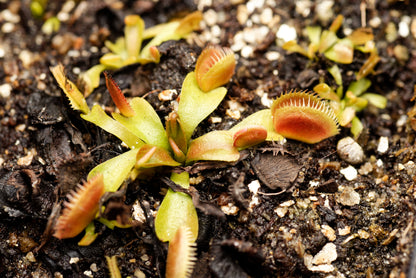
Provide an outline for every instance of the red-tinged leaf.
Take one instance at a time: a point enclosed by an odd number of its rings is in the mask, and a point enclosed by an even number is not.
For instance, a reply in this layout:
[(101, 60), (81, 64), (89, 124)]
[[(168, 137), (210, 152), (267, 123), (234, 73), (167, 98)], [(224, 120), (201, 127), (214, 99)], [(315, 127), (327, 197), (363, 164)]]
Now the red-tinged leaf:
[(73, 192), (68, 195), (69, 202), (65, 202), (65, 207), (62, 214), (58, 219), (55, 228), (55, 232), (53, 236), (60, 239), (76, 237), (94, 218), (99, 208), (99, 201), (104, 192), (104, 188), (103, 175), (99, 174), (78, 188), (77, 192)]
[(234, 134), (233, 138), (234, 142), (233, 141), (233, 146), (240, 149), (247, 148), (258, 144), (266, 140), (267, 136), (267, 130), (263, 126), (255, 125), (250, 125), (252, 126), (247, 126), (239, 130)]
[(141, 147), (138, 152), (136, 157), (137, 161), (135, 167), (138, 168), (151, 168), (161, 166), (172, 166), (172, 167), (181, 165), (180, 163), (174, 160), (169, 153), (169, 152), (162, 148), (146, 144)]
[(104, 72), (106, 83), (107, 88), (115, 104), (120, 111), (123, 116), (127, 117), (131, 117), (135, 115), (135, 113), (126, 99), (121, 90), (115, 81), (109, 73), (105, 72)]
[(208, 133), (193, 140), (190, 144), (186, 159), (186, 163), (205, 160), (227, 161), (229, 162), (238, 160), (240, 156), (239, 152), (237, 148), (233, 146), (233, 139), (231, 133), (227, 131), (214, 131)]

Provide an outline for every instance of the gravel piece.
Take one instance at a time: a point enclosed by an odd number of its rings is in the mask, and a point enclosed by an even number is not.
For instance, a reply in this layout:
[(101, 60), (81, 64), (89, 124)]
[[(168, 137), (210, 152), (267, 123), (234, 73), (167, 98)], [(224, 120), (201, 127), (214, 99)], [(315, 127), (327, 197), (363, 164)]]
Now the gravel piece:
[(362, 148), (353, 138), (349, 137), (345, 137), (340, 140), (339, 141), (337, 145), (337, 151), (340, 158), (347, 162), (351, 164), (358, 164), (363, 162), (365, 158), (364, 152)]
[(358, 205), (360, 202), (360, 194), (355, 191), (352, 187), (346, 186), (338, 197), (338, 202), (346, 206), (351, 206)]
[(351, 165), (347, 167), (340, 170), (340, 173), (344, 175), (345, 178), (349, 181), (351, 181), (357, 178), (358, 173), (356, 169), (352, 166)]

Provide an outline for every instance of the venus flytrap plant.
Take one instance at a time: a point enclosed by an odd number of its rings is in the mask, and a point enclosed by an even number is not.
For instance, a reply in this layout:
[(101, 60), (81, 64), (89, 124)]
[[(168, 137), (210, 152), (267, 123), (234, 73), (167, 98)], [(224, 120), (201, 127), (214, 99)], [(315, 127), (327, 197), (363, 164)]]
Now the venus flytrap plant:
[[(115, 43), (108, 41), (104, 42), (106, 46), (111, 52), (103, 55), (100, 59), (100, 64), (94, 66), (79, 76), (79, 83), (83, 85), (84, 96), (88, 96), (93, 90), (99, 86), (100, 75), (105, 69), (112, 70), (117, 69), (130, 64), (138, 63), (142, 64), (153, 63), (159, 63), (160, 57), (160, 53), (156, 47), (162, 43), (169, 40), (179, 40), (184, 38), (199, 27), (199, 24), (202, 19), (202, 12), (196, 11), (179, 20), (174, 21), (167, 23), (161, 24), (145, 29), (145, 24), (142, 18), (137, 15), (129, 15), (125, 17), (124, 37), (117, 39)], [(142, 48), (143, 40), (151, 40)]]
[[(203, 160), (223, 161), (232, 162), (240, 158), (239, 150), (259, 143), (267, 139), (282, 138), (274, 132), (270, 113), (256, 113), (263, 121), (256, 125), (257, 120), (249, 117), (229, 131), (213, 131), (193, 139), (192, 135), (199, 124), (217, 108), (227, 93), (226, 87), (219, 87), (229, 81), (235, 66), (235, 58), (231, 51), (217, 46), (209, 46), (198, 59), (196, 71), (188, 74), (183, 83), (177, 110), (170, 113), (165, 122), (165, 128), (153, 107), (143, 98), (134, 98), (129, 101), (125, 98), (120, 89), (108, 73), (105, 73), (106, 85), (119, 111), (108, 116), (97, 103), (91, 110), (86, 104), (85, 99), (73, 83), (66, 79), (61, 64), (50, 69), (75, 110), (80, 110), (82, 118), (98, 126), (122, 140), (131, 149), (126, 152), (100, 164), (90, 171), (87, 179), (91, 180), (95, 176), (101, 176), (105, 192), (114, 192), (128, 179), (134, 180), (150, 170), (156, 171), (158, 167), (165, 166), (172, 167), (191, 164)], [(169, 189), (162, 202), (155, 219), (155, 232), (160, 240), (170, 242), (170, 258), (183, 255), (190, 258), (184, 261), (170, 260), (168, 273), (177, 273), (172, 268), (185, 269), (189, 273), (189, 267), (182, 268), (181, 264), (188, 265), (192, 256), (182, 254), (183, 247), (195, 242), (198, 234), (198, 217), (192, 199), (189, 195)], [(189, 173), (172, 173), (170, 179), (184, 189), (189, 188)], [(95, 238), (93, 226), (88, 225), (86, 237), (80, 243), (85, 245), (91, 243)], [(82, 220), (86, 227), (94, 217)], [(193, 21), (189, 21), (187, 29), (192, 29)], [(70, 235), (74, 236), (83, 229), (78, 229)], [(103, 224), (111, 225), (104, 219), (100, 219)], [(94, 199), (94, 207), (98, 205), (98, 200)]]
[(387, 104), (387, 99), (381, 95), (367, 92), (371, 85), (371, 81), (366, 78), (362, 78), (356, 81), (350, 83), (345, 93), (343, 91), (343, 85), (338, 66), (333, 66), (330, 71), (339, 87), (336, 92), (329, 86), (325, 83), (321, 83), (314, 87), (314, 91), (321, 97), (328, 100), (330, 105), (334, 111), (340, 125), (344, 127), (350, 127), (351, 132), (355, 138), (359, 136), (363, 128), (363, 126), (356, 114), (366, 108), (369, 103), (380, 109), (384, 109)]
[(372, 43), (373, 37), (374, 37), (370, 29), (366, 28), (359, 28), (355, 30), (348, 36), (344, 38), (339, 38), (336, 34), (343, 22), (343, 15), (338, 15), (327, 30), (322, 30), (322, 28), (318, 26), (310, 26), (306, 27), (306, 32), (310, 42), (307, 49), (306, 49), (301, 46), (294, 40), (286, 42), (283, 46), (283, 49), (292, 52), (298, 53), (307, 57), (312, 60), (317, 58), (316, 53), (322, 54), (327, 58), (335, 62), (343, 64), (348, 64), (352, 63), (354, 54), (354, 48), (365, 53), (374, 51), (374, 43)]

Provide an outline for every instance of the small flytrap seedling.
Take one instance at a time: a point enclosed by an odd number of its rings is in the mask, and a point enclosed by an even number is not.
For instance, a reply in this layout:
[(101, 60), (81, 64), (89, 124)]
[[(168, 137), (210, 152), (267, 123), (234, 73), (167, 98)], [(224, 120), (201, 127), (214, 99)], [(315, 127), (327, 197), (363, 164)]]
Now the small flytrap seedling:
[[(129, 15), (125, 17), (124, 37), (117, 39), (115, 43), (108, 41), (104, 42), (106, 46), (111, 52), (104, 55), (100, 58), (100, 64), (94, 66), (80, 75), (79, 83), (83, 85), (83, 93), (87, 97), (93, 90), (99, 86), (100, 74), (105, 70), (112, 70), (120, 68), (124, 66), (136, 63), (144, 64), (151, 63), (158, 63), (160, 59), (160, 53), (156, 47), (162, 43), (169, 40), (178, 40), (184, 38), (199, 27), (199, 24), (202, 19), (202, 12), (196, 11), (179, 20), (161, 24), (145, 29), (145, 24), (142, 18), (137, 15)], [(151, 40), (145, 45), (142, 49), (142, 43), (146, 40)]]
[[(99, 197), (105, 192), (116, 192), (124, 181), (139, 179), (150, 170), (156, 171), (160, 166), (168, 166), (172, 167), (189, 165), (198, 161), (218, 161), (235, 162), (240, 158), (239, 150), (258, 144), (266, 140), (282, 140), (281, 136), (274, 131), (273, 122), (270, 111), (257, 113), (255, 117), (249, 117), (230, 130), (215, 130), (196, 138), (192, 138), (194, 131), (201, 122), (217, 108), (227, 93), (226, 87), (221, 87), (230, 80), (236, 64), (233, 52), (229, 49), (216, 46), (209, 46), (202, 51), (197, 61), (195, 71), (188, 74), (184, 80), (180, 95), (178, 108), (170, 113), (165, 122), (165, 128), (153, 107), (144, 99), (138, 97), (127, 100), (114, 80), (109, 74), (105, 74), (107, 88), (119, 111), (108, 116), (98, 103), (90, 109), (84, 97), (75, 85), (65, 77), (63, 66), (59, 65), (51, 68), (52, 73), (69, 100), (72, 107), (80, 111), (82, 118), (98, 126), (117, 137), (128, 146), (130, 150), (98, 165), (88, 173), (87, 182), (88, 188), (82, 188), (75, 194), (69, 196), (70, 202), (66, 204), (63, 215), (58, 219), (54, 235), (59, 238), (73, 237), (86, 227), (86, 234), (79, 244), (89, 245), (95, 238), (94, 225), (89, 223), (96, 217)], [(160, 206), (155, 221), (155, 233), (162, 242), (169, 242), (169, 251), (167, 269), (168, 277), (184, 277), (179, 273), (189, 273), (192, 265), (193, 244), (198, 236), (198, 217), (191, 197), (187, 194), (169, 189)], [(172, 172), (170, 179), (184, 189), (188, 189), (190, 185), (188, 172)], [(96, 192), (88, 205), (91, 211), (82, 215), (77, 211), (71, 212), (78, 207), (78, 203), (90, 190)], [(101, 222), (111, 227), (118, 224), (99, 218)], [(83, 217), (82, 221), (75, 221), (75, 217)]]
[(336, 63), (327, 70), (333, 77), (337, 86), (336, 91), (324, 82), (314, 87), (314, 91), (322, 98), (328, 100), (341, 126), (345, 127), (349, 127), (354, 137), (358, 137), (364, 127), (356, 113), (367, 107), (368, 103), (382, 109), (386, 107), (387, 101), (385, 97), (378, 94), (370, 93), (365, 92), (371, 85), (371, 81), (365, 77), (373, 72), (374, 68), (380, 60), (372, 37), (374, 37), (370, 28), (358, 28), (345, 38), (339, 38), (336, 34), (343, 22), (343, 16), (339, 14), (328, 29), (323, 31), (320, 26), (310, 26), (306, 27), (306, 32), (310, 40), (310, 44), (306, 49), (302, 47), (295, 41), (290, 41), (284, 44), (283, 49), (301, 54), (312, 60), (318, 59), (317, 53), (324, 55), (326, 58), (340, 64), (349, 64), (353, 62), (354, 50), (360, 51), (364, 53), (370, 53), (369, 57), (356, 74), (356, 80), (349, 85), (345, 93), (340, 69)]

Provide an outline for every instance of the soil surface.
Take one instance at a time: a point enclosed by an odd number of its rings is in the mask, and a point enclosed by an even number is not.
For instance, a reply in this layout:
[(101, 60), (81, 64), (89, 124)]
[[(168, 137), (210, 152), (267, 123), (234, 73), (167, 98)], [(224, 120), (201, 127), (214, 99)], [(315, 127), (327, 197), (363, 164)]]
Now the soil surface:
[[(387, 108), (380, 109), (370, 106), (358, 114), (365, 128), (357, 140), (366, 155), (361, 163), (351, 165), (337, 154), (338, 140), (351, 135), (349, 128), (341, 128), (339, 135), (313, 145), (287, 140), (284, 144), (266, 143), (243, 152), (240, 161), (234, 164), (203, 164), (190, 170), (201, 200), (219, 207), (225, 214), (224, 218), (199, 212), (200, 226), (196, 267), (191, 277), (416, 277), (416, 272), (411, 268), (416, 227), (415, 218), (415, 113), (411, 113), (416, 80), (416, 5), (411, 1), (368, 1), (364, 7), (360, 1), (277, 1), (203, 0), (196, 2), (175, 0), (95, 1), (49, 1), (43, 17), (32, 17), (28, 1), (0, 1), (0, 276), (5, 277), (109, 277), (105, 256), (116, 256), (122, 277), (164, 277), (167, 246), (156, 239), (152, 220), (168, 187), (161, 176), (130, 183), (124, 197), (113, 199), (113, 214), (120, 216), (141, 206), (147, 218), (132, 228), (111, 230), (97, 221), (96, 228), (100, 234), (94, 243), (86, 247), (76, 245), (82, 236), (71, 239), (59, 240), (47, 235), (48, 221), (54, 207), (64, 200), (67, 193), (84, 180), (94, 166), (125, 151), (117, 138), (85, 121), (72, 109), (48, 69), (59, 62), (65, 66), (69, 79), (76, 81), (79, 73), (99, 63), (99, 58), (109, 50), (104, 45), (105, 40), (113, 41), (123, 35), (123, 18), (129, 14), (139, 14), (149, 27), (199, 9), (205, 14), (201, 29), (185, 40), (166, 42), (159, 47), (162, 57), (159, 64), (131, 65), (111, 73), (128, 97), (145, 96), (163, 119), (173, 108), (175, 101), (163, 101), (157, 97), (163, 90), (176, 90), (179, 95), (185, 75), (195, 68), (195, 59), (205, 45), (212, 42), (235, 50), (238, 64), (232, 81), (227, 85), (228, 95), (218, 109), (200, 125), (194, 137), (214, 129), (226, 129), (253, 112), (265, 108), (269, 100), (291, 89), (311, 89), (321, 81), (336, 86), (327, 68), (335, 64), (322, 55), (313, 61), (298, 54), (290, 54), (281, 48), (281, 40), (296, 33), (296, 40), (303, 45), (309, 43), (303, 31), (306, 26), (317, 25), (327, 28), (337, 14), (342, 14), (346, 20), (337, 34), (341, 37), (366, 23), (373, 30), (375, 43), (381, 60), (368, 77), (372, 84), (369, 91), (388, 97)], [(353, 64), (339, 65), (345, 86), (355, 80), (355, 74), (369, 56), (355, 50)], [(102, 78), (101, 85), (87, 98), (90, 105), (97, 101), (111, 112), (114, 108)], [(41, 31), (46, 18), (57, 15), (61, 22), (60, 30), (48, 35)], [(282, 26), (292, 27), (285, 36), (280, 33)]]

